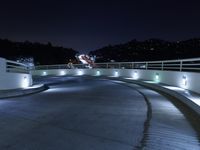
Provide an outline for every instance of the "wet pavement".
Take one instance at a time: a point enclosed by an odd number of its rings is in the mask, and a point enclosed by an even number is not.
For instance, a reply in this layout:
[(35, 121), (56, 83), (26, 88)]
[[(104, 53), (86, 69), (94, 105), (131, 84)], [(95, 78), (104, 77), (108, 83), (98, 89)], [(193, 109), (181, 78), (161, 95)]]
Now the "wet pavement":
[[(122, 82), (112, 81), (105, 79), (97, 79), (90, 77), (46, 77), (35, 79), (36, 83), (48, 84), (50, 88), (43, 92), (16, 98), (2, 99), (0, 101), (0, 150), (7, 150), (95, 150), (122, 150), (145, 149), (191, 149), (196, 150), (200, 149), (199, 132), (191, 124), (185, 115), (166, 97), (156, 92), (137, 85)], [(197, 119), (196, 125), (200, 124)]]

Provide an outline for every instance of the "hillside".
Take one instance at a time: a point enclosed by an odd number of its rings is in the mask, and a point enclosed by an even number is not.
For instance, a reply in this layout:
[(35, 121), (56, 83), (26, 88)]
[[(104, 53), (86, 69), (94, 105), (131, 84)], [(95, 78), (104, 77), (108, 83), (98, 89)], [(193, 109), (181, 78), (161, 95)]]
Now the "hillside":
[(98, 62), (108, 62), (112, 60), (117, 61), (125, 62), (132, 61), (143, 61), (160, 60), (179, 59), (196, 57), (200, 57), (200, 39), (195, 38), (197, 39), (193, 39), (182, 41), (170, 42), (158, 39), (152, 39), (144, 41), (140, 41), (134, 40), (124, 44), (114, 45), (110, 45), (94, 51), (90, 51), (90, 55), (96, 55), (97, 61)]
[(15, 60), (21, 57), (31, 57), (33, 58), (36, 65), (40, 65), (57, 64), (62, 64), (67, 63), (70, 59), (73, 60), (75, 59), (75, 54), (76, 56), (77, 51), (73, 50), (74, 49), (60, 47), (54, 46), (53, 47), (51, 43), (46, 44), (36, 43), (32, 43), (27, 41), (25, 42), (16, 42), (10, 41), (6, 39), (0, 39), (0, 57), (6, 58), (11, 60)]

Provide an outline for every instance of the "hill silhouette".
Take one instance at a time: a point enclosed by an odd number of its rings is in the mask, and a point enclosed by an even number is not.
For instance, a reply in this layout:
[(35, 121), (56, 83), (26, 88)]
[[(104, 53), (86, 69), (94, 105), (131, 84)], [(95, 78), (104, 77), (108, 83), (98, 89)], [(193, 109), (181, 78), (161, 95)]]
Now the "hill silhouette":
[(56, 46), (52, 46), (52, 44), (50, 43), (45, 44), (37, 43), (32, 43), (28, 41), (22, 42), (15, 42), (5, 39), (0, 39), (0, 57), (2, 57), (11, 60), (15, 60), (21, 57), (31, 57), (33, 58), (36, 65), (43, 65), (58, 64), (62, 64), (66, 63), (71, 60), (75, 60), (75, 56), (78, 52), (70, 48), (65, 48)]
[[(90, 52), (89, 55), (96, 55), (96, 62), (108, 62), (112, 61), (121, 62), (144, 61), (162, 60), (179, 59), (189, 58), (200, 57), (200, 38), (195, 38), (187, 40), (171, 42), (159, 39), (151, 39), (143, 41), (132, 40), (132, 41), (123, 44), (113, 45), (109, 45), (102, 48)], [(45, 44), (37, 43), (33, 43), (28, 41), (22, 42), (14, 42), (7, 39), (0, 39), (0, 57), (12, 60), (16, 60), (22, 57), (30, 57), (34, 59), (35, 65), (42, 65), (61, 64), (65, 64), (70, 61), (77, 62), (75, 56), (78, 52), (71, 48), (65, 48), (57, 46), (54, 46), (50, 43)]]
[(110, 45), (94, 51), (92, 51), (88, 54), (92, 55), (96, 55), (96, 61), (99, 62), (109, 62), (112, 60), (117, 62), (140, 61), (144, 61), (163, 60), (178, 59), (189, 58), (200, 57), (200, 39), (198, 38), (194, 38), (189, 40), (170, 42), (159, 39), (150, 39), (145, 41), (141, 41), (133, 40), (129, 42), (122, 44), (114, 45)]

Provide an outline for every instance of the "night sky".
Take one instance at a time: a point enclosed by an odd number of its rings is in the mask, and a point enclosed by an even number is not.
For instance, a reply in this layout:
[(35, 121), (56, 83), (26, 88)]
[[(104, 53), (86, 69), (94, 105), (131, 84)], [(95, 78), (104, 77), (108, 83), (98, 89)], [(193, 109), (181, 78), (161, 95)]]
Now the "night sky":
[(152, 38), (159, 38), (167, 40), (182, 40), (200, 36), (200, 0), (186, 0), (188, 1), (180, 0), (100, 0), (102, 1), (95, 0), (91, 1), (87, 0), (11, 0), (7, 0), (0, 3), (0, 38), (7, 38), (14, 41), (23, 41), (28, 40), (32, 42), (41, 42), (43, 43), (50, 42), (54, 45), (67, 47), (84, 52), (97, 49), (110, 44), (117, 44), (127, 42), (134, 39), (141, 40)]

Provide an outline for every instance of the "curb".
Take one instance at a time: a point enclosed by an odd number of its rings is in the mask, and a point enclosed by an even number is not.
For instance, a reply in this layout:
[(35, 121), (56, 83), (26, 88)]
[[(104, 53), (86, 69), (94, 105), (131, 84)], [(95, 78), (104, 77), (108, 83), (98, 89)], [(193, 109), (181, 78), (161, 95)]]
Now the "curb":
[(25, 89), (8, 90), (5, 91), (0, 93), (0, 99), (10, 98), (14, 97), (23, 96), (36, 93), (41, 92), (49, 88), (48, 87), (48, 86), (41, 84), (43, 85), (35, 85), (32, 87)]
[[(141, 81), (133, 80), (126, 79), (120, 78), (115, 78), (115, 80), (123, 81), (129, 83), (131, 83), (146, 87), (147, 88), (160, 92), (164, 93), (175, 98), (184, 104), (188, 107), (198, 115), (200, 116), (200, 106), (199, 106), (192, 101), (188, 98), (181, 94), (177, 92), (163, 87), (157, 84), (146, 83)], [(112, 80), (114, 79), (112, 78), (108, 78)]]

